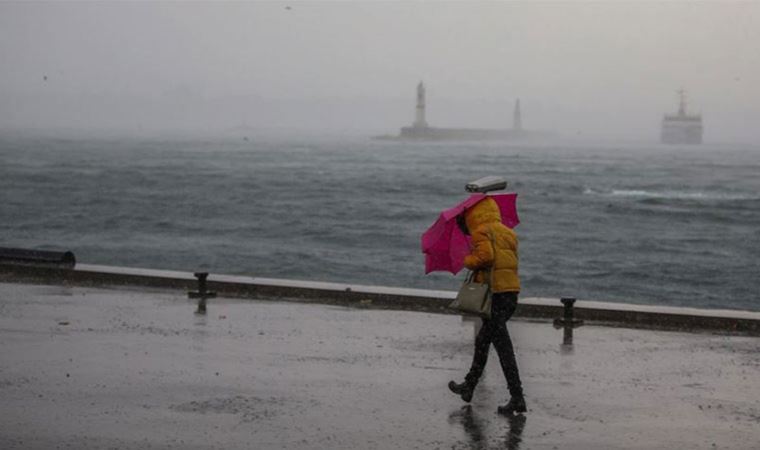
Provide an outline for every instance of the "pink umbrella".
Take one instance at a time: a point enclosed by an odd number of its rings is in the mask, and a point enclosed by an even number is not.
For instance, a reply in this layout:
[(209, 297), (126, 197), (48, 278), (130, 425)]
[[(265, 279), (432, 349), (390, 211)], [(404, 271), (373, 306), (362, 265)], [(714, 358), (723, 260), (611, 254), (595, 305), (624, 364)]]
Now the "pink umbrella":
[[(435, 271), (448, 271), (454, 274), (458, 273), (463, 267), (463, 259), (469, 252), (469, 238), (459, 228), (456, 222), (456, 217), (488, 196), (478, 192), (455, 206), (442, 212), (437, 220), (421, 237), (422, 250), (425, 255), (425, 274)], [(487, 195), (495, 200), (500, 209), (502, 221), (508, 228), (513, 228), (519, 224), (519, 220), (516, 209), (516, 193)]]

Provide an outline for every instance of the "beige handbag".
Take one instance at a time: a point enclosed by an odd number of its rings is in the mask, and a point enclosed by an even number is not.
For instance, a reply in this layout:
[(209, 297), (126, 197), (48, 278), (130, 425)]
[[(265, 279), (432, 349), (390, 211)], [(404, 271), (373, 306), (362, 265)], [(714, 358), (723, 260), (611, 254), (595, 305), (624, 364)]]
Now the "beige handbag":
[[(449, 304), (449, 308), (457, 310), (465, 314), (475, 315), (487, 319), (491, 319), (491, 310), (492, 300), (491, 296), (490, 283), (478, 283), (474, 282), (474, 272), (470, 272), (466, 278), (455, 299)], [(492, 280), (492, 270), (488, 269), (490, 274)]]

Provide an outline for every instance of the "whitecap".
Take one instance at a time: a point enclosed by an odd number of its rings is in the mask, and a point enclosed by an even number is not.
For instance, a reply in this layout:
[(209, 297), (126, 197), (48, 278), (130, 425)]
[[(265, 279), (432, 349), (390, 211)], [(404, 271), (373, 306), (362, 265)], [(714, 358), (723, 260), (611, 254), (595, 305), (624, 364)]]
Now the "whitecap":
[(714, 200), (734, 201), (747, 200), (760, 200), (760, 194), (721, 192), (687, 191), (681, 191), (667, 190), (661, 191), (638, 189), (615, 189), (606, 192), (595, 190), (591, 188), (584, 188), (583, 195), (596, 195), (612, 197), (622, 197), (648, 199), (683, 200), (703, 200), (707, 201)]
[(625, 197), (652, 198), (659, 199), (694, 200), (755, 200), (760, 198), (758, 195), (752, 195), (744, 193), (713, 192), (693, 191), (672, 191), (668, 190), (664, 191), (634, 190), (612, 190), (610, 196)]

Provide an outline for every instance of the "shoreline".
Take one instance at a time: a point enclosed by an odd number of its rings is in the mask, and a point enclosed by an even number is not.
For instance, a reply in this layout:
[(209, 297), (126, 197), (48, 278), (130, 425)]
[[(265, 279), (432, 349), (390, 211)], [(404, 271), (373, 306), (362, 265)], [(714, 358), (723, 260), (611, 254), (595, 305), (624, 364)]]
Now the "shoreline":
[[(418, 311), (446, 314), (458, 314), (446, 307), (456, 297), (456, 292), (436, 290), (278, 279), (218, 274), (208, 275), (208, 289), (223, 297), (329, 304), (363, 308)], [(595, 324), (617, 327), (694, 332), (705, 332), (760, 336), (760, 312), (733, 310), (718, 310), (681, 307), (657, 306), (577, 300), (574, 310), (575, 318)], [(196, 290), (198, 282), (191, 272), (80, 264), (72, 269), (0, 264), (0, 282), (17, 283), (58, 284), (94, 287), (142, 286), (150, 288)], [(515, 316), (530, 319), (552, 320), (562, 316), (564, 308), (559, 298), (547, 298), (521, 297)]]

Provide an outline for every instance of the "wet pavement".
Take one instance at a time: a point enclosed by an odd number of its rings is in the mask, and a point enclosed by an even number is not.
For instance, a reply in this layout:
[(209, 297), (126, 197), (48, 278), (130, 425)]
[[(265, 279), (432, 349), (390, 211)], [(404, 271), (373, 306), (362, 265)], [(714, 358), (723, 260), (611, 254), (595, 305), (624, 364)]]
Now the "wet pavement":
[(195, 303), (177, 291), (113, 290), (0, 283), (0, 448), (346, 448), (670, 449), (674, 448), (760, 449), (760, 338), (623, 329), (587, 325), (576, 330), (573, 349), (561, 348), (562, 333), (546, 322), (515, 321), (509, 323), (528, 400), (529, 414), (507, 418), (497, 415), (495, 407), (507, 399), (506, 386), (493, 350), (485, 375), (469, 407), (447, 390), (446, 383), (463, 378), (472, 354), (473, 324), (456, 316), (281, 302), (211, 299), (207, 316), (194, 315)]

